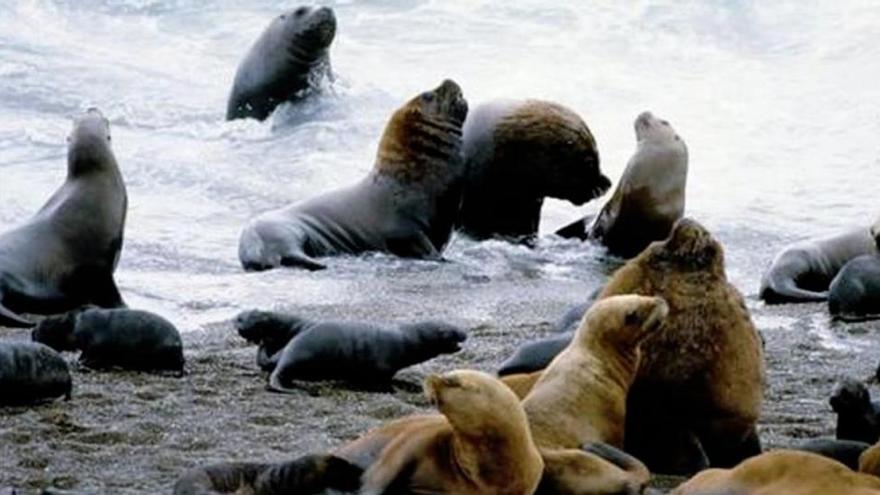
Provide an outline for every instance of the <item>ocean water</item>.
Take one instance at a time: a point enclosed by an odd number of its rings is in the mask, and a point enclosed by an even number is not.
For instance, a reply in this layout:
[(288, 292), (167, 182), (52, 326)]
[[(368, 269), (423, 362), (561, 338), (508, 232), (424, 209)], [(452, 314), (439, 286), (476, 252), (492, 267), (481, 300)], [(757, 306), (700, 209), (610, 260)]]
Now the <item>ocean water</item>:
[[(315, 306), (384, 301), (391, 315), (407, 316), (414, 301), (432, 300), (432, 306), (413, 310), (489, 320), (515, 303), (522, 314), (546, 297), (576, 302), (601, 283), (607, 270), (601, 248), (545, 236), (534, 250), (498, 242), (477, 243), (456, 237), (447, 251), (448, 263), (413, 262), (377, 255), (329, 260), (330, 269), (316, 274), (284, 269), (248, 275), (239, 268), (236, 251), (240, 229), (251, 216), (356, 181), (371, 168), (378, 139), (390, 113), (407, 99), (449, 77), (460, 83), (472, 107), (493, 98), (544, 98), (565, 104), (583, 116), (597, 139), (605, 173), (616, 181), (636, 146), (632, 121), (644, 109), (668, 119), (688, 144), (690, 155), (687, 214), (706, 224), (726, 245), (729, 275), (754, 306), (759, 276), (774, 254), (788, 242), (866, 224), (880, 213), (877, 189), (880, 185), (880, 10), (874, 2), (724, 0), (601, 2), (469, 0), (391, 0), (322, 2), (335, 8), (339, 27), (330, 55), (338, 80), (327, 95), (294, 108), (282, 108), (268, 121), (224, 121), (226, 100), (238, 62), (272, 17), (299, 4), (274, 0), (3, 0), (0, 4), (0, 230), (12, 228), (35, 212), (65, 178), (66, 137), (74, 115), (97, 105), (110, 120), (115, 152), (127, 183), (130, 207), (118, 282), (129, 305), (161, 312), (189, 332), (251, 307)], [(602, 206), (605, 197), (579, 208), (554, 199), (545, 205), (541, 231), (546, 233)]]

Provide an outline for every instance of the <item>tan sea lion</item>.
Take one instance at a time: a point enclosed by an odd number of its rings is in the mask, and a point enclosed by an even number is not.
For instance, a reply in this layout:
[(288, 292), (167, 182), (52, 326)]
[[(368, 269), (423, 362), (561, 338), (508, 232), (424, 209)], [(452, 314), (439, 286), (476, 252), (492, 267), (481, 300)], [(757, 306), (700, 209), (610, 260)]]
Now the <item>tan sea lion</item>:
[(557, 356), (543, 372), (523, 402), (535, 442), (540, 447), (577, 448), (590, 441), (600, 441), (619, 448), (623, 448), (627, 393), (638, 369), (642, 342), (660, 328), (668, 312), (668, 306), (661, 298), (632, 295), (621, 295), (607, 298), (597, 302), (586, 314), (571, 344)]
[(480, 105), (470, 112), (463, 126), (463, 151), (467, 173), (458, 228), (467, 235), (476, 239), (497, 237), (513, 241), (531, 242), (537, 237), (541, 211), (545, 197), (557, 198), (580, 205), (602, 195), (610, 186), (610, 180), (601, 173), (596, 142), (588, 127), (575, 112), (559, 104), (538, 100), (513, 101), (497, 100)]
[(0, 326), (28, 327), (33, 325), (17, 313), (53, 314), (65, 312), (86, 305), (95, 305), (106, 308), (123, 307), (124, 303), (114, 280), (113, 274), (120, 258), (127, 208), (127, 196), (124, 182), (112, 150), (109, 123), (97, 109), (92, 108), (75, 120), (73, 130), (68, 139), (67, 176), (64, 183), (32, 218), (22, 225), (0, 235)]
[(460, 204), (463, 167), (461, 156), (461, 126), (467, 113), (467, 104), (458, 85), (447, 79), (439, 87), (416, 96), (395, 112), (387, 125), (379, 145), (375, 166), (368, 176), (353, 186), (318, 196), (307, 201), (259, 215), (244, 228), (239, 242), (239, 259), (246, 270), (262, 270), (282, 266), (292, 266), (316, 270), (325, 267), (313, 257), (380, 251), (400, 256), (438, 260), (451, 235)]
[(669, 314), (661, 330), (648, 337), (642, 345), (642, 359), (627, 400), (626, 451), (645, 462), (653, 473), (688, 473), (703, 468), (708, 459), (712, 466), (729, 467), (752, 455), (760, 454), (760, 444), (755, 428), (762, 406), (764, 383), (764, 359), (761, 341), (740, 293), (726, 278), (723, 248), (702, 225), (685, 217), (676, 224), (667, 240), (654, 243), (614, 273), (600, 294), (598, 300), (621, 294), (637, 294), (662, 297), (669, 306)]
[(658, 118), (646, 111), (637, 117), (634, 124), (637, 142), (637, 148), (620, 179), (612, 197), (604, 206), (588, 229), (586, 218), (556, 231), (558, 235), (569, 238), (594, 239), (605, 245), (612, 254), (628, 258), (636, 255), (652, 242), (666, 238), (675, 222), (682, 217), (685, 207), (685, 195), (688, 167), (688, 152), (685, 143), (667, 121)]
[(858, 462), (858, 472), (880, 477), (880, 443), (877, 443), (864, 450), (859, 457)]
[(776, 450), (748, 459), (732, 469), (709, 469), (701, 472), (671, 492), (672, 495), (778, 495), (782, 494), (815, 495), (843, 494), (850, 495), (880, 495), (880, 480), (873, 476), (857, 473), (838, 462), (813, 453), (784, 450)]
[(535, 492), (543, 471), (543, 461), (532, 440), (525, 414), (515, 395), (498, 380), (482, 372), (459, 370), (439, 375), (432, 375), (426, 381), (426, 393), (443, 415), (443, 419), (418, 423), (419, 427), (406, 430), (387, 444), (376, 461), (364, 473), (361, 495), (380, 495), (391, 490), (412, 493), (495, 495), (529, 495)]

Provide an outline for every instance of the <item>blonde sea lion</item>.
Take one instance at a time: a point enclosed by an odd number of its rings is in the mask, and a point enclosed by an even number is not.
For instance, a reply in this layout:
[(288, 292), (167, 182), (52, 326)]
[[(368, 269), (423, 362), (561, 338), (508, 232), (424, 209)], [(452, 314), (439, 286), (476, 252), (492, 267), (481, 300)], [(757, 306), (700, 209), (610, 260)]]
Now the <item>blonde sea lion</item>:
[(571, 344), (556, 357), (542, 373), (522, 403), (538, 447), (577, 448), (589, 441), (600, 441), (619, 448), (623, 448), (627, 393), (634, 379), (639, 365), (642, 342), (660, 328), (668, 312), (668, 306), (661, 298), (632, 295), (621, 295), (607, 298), (597, 302), (586, 314)]
[(782, 494), (815, 495), (841, 494), (854, 495), (880, 495), (880, 479), (873, 476), (857, 473), (838, 462), (813, 453), (784, 450), (776, 450), (748, 459), (732, 469), (709, 469), (698, 474), (671, 492), (672, 495), (775, 495)]
[(281, 266), (292, 266), (315, 270), (325, 268), (314, 257), (377, 251), (390, 253), (398, 256), (439, 260), (443, 250), (450, 238), (461, 200), (461, 184), (464, 172), (461, 155), (461, 126), (467, 114), (467, 104), (458, 85), (447, 79), (439, 87), (416, 96), (395, 112), (388, 124), (381, 139), (374, 168), (367, 177), (355, 185), (277, 210), (265, 213), (250, 221), (241, 234), (239, 246), (239, 257), (244, 269), (263, 270)]
[(375, 495), (400, 491), (406, 493), (528, 495), (533, 494), (541, 479), (543, 461), (532, 440), (525, 414), (515, 395), (498, 380), (482, 372), (461, 370), (428, 377), (426, 381), (426, 393), (443, 415), (441, 419), (419, 423), (419, 427), (398, 435), (385, 446), (378, 458), (364, 473), (361, 495)]
[(557, 234), (567, 238), (594, 239), (607, 247), (612, 254), (628, 258), (636, 255), (652, 242), (666, 238), (675, 222), (684, 215), (688, 160), (688, 152), (685, 143), (667, 121), (655, 117), (649, 112), (644, 112), (637, 117), (634, 124), (637, 142), (636, 152), (629, 161), (610, 200), (606, 203), (588, 229), (586, 218), (560, 229)]

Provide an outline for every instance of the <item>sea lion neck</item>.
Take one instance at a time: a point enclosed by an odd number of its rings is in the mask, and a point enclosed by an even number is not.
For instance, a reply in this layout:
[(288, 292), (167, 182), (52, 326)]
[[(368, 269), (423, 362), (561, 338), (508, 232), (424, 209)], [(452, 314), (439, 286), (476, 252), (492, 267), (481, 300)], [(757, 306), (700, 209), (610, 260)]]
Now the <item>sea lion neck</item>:
[(82, 176), (97, 172), (109, 171), (118, 173), (118, 166), (112, 151), (104, 140), (97, 136), (73, 137), (68, 153), (68, 178), (73, 178)]

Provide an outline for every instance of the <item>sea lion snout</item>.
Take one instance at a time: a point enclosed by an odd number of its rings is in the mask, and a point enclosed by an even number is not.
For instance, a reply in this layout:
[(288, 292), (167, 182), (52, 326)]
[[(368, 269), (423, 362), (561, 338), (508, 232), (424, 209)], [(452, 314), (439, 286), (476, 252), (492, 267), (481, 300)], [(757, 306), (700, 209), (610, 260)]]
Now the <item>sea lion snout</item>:
[(444, 105), (448, 110), (449, 114), (459, 123), (463, 123), (468, 113), (468, 104), (463, 95), (461, 87), (454, 81), (450, 79), (446, 79), (441, 84), (434, 92), (443, 100)]
[(324, 6), (318, 8), (303, 6), (280, 16), (279, 19), (286, 24), (286, 28), (294, 40), (304, 41), (314, 49), (325, 48), (329, 46), (335, 37), (337, 23), (335, 13), (332, 8)]

